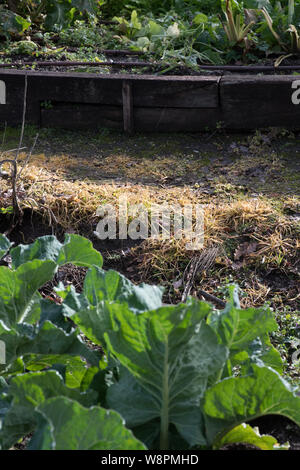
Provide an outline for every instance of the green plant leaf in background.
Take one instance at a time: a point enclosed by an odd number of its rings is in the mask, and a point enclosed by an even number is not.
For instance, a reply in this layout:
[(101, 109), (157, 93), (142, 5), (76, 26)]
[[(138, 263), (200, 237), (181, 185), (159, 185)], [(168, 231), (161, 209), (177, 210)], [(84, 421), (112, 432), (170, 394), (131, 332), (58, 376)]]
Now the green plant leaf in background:
[(105, 346), (104, 332), (111, 328), (111, 323), (112, 313), (118, 310), (130, 310), (136, 314), (144, 312), (151, 309), (157, 308), (162, 305), (162, 299), (163, 289), (159, 287), (142, 284), (137, 286), (132, 283), (122, 275), (112, 270), (105, 271), (95, 266), (88, 271), (84, 282), (83, 293), (81, 294), (76, 293), (74, 289), (70, 289), (64, 300), (62, 306), (64, 314), (75, 322), (89, 339), (97, 344)]
[(34, 372), (37, 371), (41, 371), (46, 369), (58, 367), (67, 387), (72, 388), (76, 388), (80, 389), (83, 380), (85, 376), (88, 369), (85, 361), (83, 361), (81, 357), (77, 356), (71, 356), (68, 354), (58, 354), (54, 355), (33, 355), (26, 359), (26, 370)]
[(264, 334), (277, 330), (278, 326), (272, 313), (269, 308), (253, 308), (241, 309), (237, 303), (237, 287), (233, 285), (229, 287), (230, 298), (223, 311), (213, 311), (209, 317), (208, 322), (216, 332), (222, 341), (222, 343), (227, 345), (232, 354), (245, 349), (258, 337)]
[(147, 27), (147, 31), (150, 35), (151, 36), (162, 36), (164, 33), (164, 28), (153, 20), (149, 20)]
[(5, 256), (13, 244), (9, 241), (5, 235), (0, 234), (0, 260)]
[(100, 267), (103, 265), (103, 259), (100, 253), (94, 249), (91, 242), (87, 239), (78, 235), (72, 234), (66, 234), (63, 245), (55, 237), (50, 235), (38, 238), (34, 243), (27, 245), (23, 245), (21, 244), (11, 250), (12, 266), (15, 268), (26, 262), (34, 259), (45, 260), (53, 260), (57, 265), (61, 266), (68, 263), (78, 266), (91, 267), (92, 265), (96, 265)]
[(198, 13), (193, 19), (193, 23), (197, 25), (204, 24), (202, 23), (207, 23), (208, 19), (207, 15), (206, 15), (202, 13)]
[(31, 23), (19, 15), (9, 10), (0, 10), (0, 33), (8, 37), (9, 34), (21, 35), (24, 31), (28, 29)]
[(50, 31), (55, 28), (59, 31), (69, 26), (74, 18), (74, 14), (76, 10), (71, 4), (71, 0), (62, 0), (54, 1), (52, 0), (46, 3), (46, 16), (44, 24), (46, 30)]
[(270, 309), (266, 307), (241, 309), (239, 305), (238, 296), (238, 290), (237, 286), (233, 285), (229, 287), (229, 299), (223, 311), (213, 311), (208, 318), (208, 323), (214, 330), (217, 334), (221, 343), (226, 345), (230, 352), (230, 360), (227, 365), (230, 369), (237, 364), (257, 362), (259, 360), (268, 360), (267, 365), (275, 365), (277, 371), (281, 371), (282, 363), (280, 356), (271, 345), (268, 337), (268, 333), (277, 330), (278, 326), (273, 314)]

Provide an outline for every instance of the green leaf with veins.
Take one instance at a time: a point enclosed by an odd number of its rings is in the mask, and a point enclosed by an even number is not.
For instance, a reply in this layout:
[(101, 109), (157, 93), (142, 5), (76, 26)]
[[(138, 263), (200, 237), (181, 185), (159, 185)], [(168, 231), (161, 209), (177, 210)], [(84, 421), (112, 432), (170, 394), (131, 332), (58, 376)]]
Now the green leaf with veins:
[(0, 284), (1, 288), (0, 305), (0, 319), (8, 328), (19, 322), (26, 321), (27, 317), (30, 313), (31, 304), (37, 296), (37, 289), (43, 286), (46, 282), (52, 279), (56, 270), (56, 264), (52, 261), (42, 261), (37, 259), (21, 265), (14, 271), (4, 266), (0, 266)]
[(71, 318), (80, 328), (85, 335), (92, 341), (103, 346), (105, 345), (104, 334), (111, 326), (112, 319), (118, 310), (131, 311), (137, 314), (162, 306), (162, 299), (163, 289), (145, 284), (135, 285), (128, 280), (123, 275), (111, 270), (106, 272), (95, 266), (88, 271), (84, 282), (83, 293), (81, 294), (76, 293), (75, 289), (70, 289), (64, 300), (62, 306), (62, 310), (65, 316)]
[[(206, 442), (202, 432), (202, 418), (199, 406), (201, 398), (205, 392), (209, 378), (224, 366), (227, 356), (227, 348), (219, 344), (216, 335), (203, 319), (210, 311), (209, 304), (191, 301), (190, 304), (164, 307), (135, 316), (131, 311), (116, 311), (113, 324), (114, 329), (104, 334), (109, 349), (117, 358), (131, 373), (139, 385), (137, 389), (133, 382), (128, 389), (128, 397), (123, 401), (116, 398), (124, 387), (122, 380), (108, 390), (107, 400), (116, 410), (120, 412), (126, 421), (127, 415), (131, 425), (138, 425), (157, 416), (160, 435), (160, 449), (167, 449), (169, 444), (169, 425), (174, 424), (181, 436), (191, 445), (202, 444)], [(149, 406), (143, 411), (143, 395), (134, 392), (141, 387), (149, 398)], [(128, 404), (130, 400), (135, 403), (141, 403), (129, 412)], [(130, 380), (125, 376), (124, 380)]]
[(232, 377), (221, 381), (208, 389), (205, 395), (204, 408), (206, 422), (207, 434), (210, 443), (221, 438), (231, 429), (244, 422), (269, 414), (279, 414), (285, 416), (293, 421), (300, 426), (300, 398), (295, 395), (290, 385), (281, 378), (279, 374), (268, 367), (253, 365), (252, 367), (253, 373), (246, 376), (238, 377)]
[(241, 309), (236, 303), (235, 298), (237, 292), (235, 286), (231, 286), (231, 296), (229, 301), (223, 311), (215, 311), (210, 314), (207, 321), (217, 334), (223, 344), (226, 344), (229, 349), (232, 356), (241, 351), (247, 351), (254, 340), (270, 332), (277, 330), (278, 326), (270, 309), (266, 307)]
[(20, 438), (33, 431), (37, 423), (37, 416), (35, 408), (49, 398), (60, 396), (64, 396), (77, 401), (84, 406), (93, 406), (97, 397), (96, 392), (92, 391), (81, 393), (77, 390), (66, 387), (60, 375), (55, 371), (48, 371), (46, 372), (28, 373), (13, 378), (7, 392), (13, 399), (8, 411), (2, 421), (0, 431), (0, 448), (7, 449), (16, 443)]
[(133, 436), (132, 432), (125, 428), (121, 417), (115, 411), (103, 409), (97, 406), (87, 409), (82, 406), (77, 402), (65, 397), (58, 397), (46, 400), (38, 406), (37, 411), (39, 415), (39, 424), (35, 434), (32, 439), (29, 448), (35, 450), (146, 450), (145, 446)]
[(66, 234), (65, 239), (63, 244), (58, 241), (55, 237), (50, 235), (38, 238), (34, 243), (27, 245), (23, 245), (21, 244), (11, 250), (12, 264), (13, 268), (17, 268), (22, 264), (35, 259), (44, 260), (51, 260), (59, 266), (70, 263), (79, 266), (90, 267), (94, 265), (101, 267), (103, 264), (103, 259), (100, 253), (94, 249), (92, 243), (85, 238), (74, 234)]
[(234, 428), (230, 431), (219, 441), (214, 444), (214, 449), (219, 449), (226, 445), (230, 444), (239, 443), (251, 444), (262, 450), (289, 450), (289, 444), (280, 445), (275, 438), (269, 435), (260, 435), (258, 428), (252, 428), (249, 424), (243, 423), (238, 426)]
[(0, 337), (6, 346), (6, 365), (0, 365), (0, 370), (2, 374), (11, 372), (8, 368), (15, 360), (22, 357), (26, 361), (26, 357), (33, 354), (37, 355), (38, 365), (42, 359), (40, 355), (51, 356), (63, 355), (76, 356), (83, 356), (91, 365), (98, 365), (101, 355), (96, 351), (91, 350), (81, 339), (77, 330), (75, 329), (68, 333), (58, 327), (47, 320), (40, 328), (25, 323), (19, 324), (9, 330), (5, 330), (0, 326)]

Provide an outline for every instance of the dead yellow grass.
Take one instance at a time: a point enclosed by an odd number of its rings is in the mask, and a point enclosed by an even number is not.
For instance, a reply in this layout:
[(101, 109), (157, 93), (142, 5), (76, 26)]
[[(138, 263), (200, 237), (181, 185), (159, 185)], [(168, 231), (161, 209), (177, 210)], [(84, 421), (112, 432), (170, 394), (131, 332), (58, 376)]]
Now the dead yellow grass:
[[(182, 205), (195, 202), (197, 199), (194, 193), (188, 188), (159, 188), (159, 192), (156, 187), (127, 183), (120, 184), (112, 183), (93, 183), (89, 179), (72, 181), (66, 177), (65, 173), (68, 167), (68, 162), (73, 160), (66, 156), (59, 159), (55, 157), (51, 158), (51, 164), (45, 164), (46, 157), (42, 156), (35, 156), (24, 170), (20, 182), (20, 202), (23, 207), (29, 207), (50, 217), (50, 221), (58, 224), (65, 230), (78, 230), (82, 224), (91, 225), (94, 221), (95, 212), (100, 205), (111, 204), (117, 207), (119, 198), (126, 195), (129, 204), (133, 205), (141, 203), (150, 208), (151, 204), (161, 204), (165, 203)], [(10, 188), (10, 180), (1, 180), (2, 195)]]
[[(267, 243), (271, 247), (276, 247), (282, 244), (288, 247), (289, 243), (284, 241), (294, 233), (296, 223), (275, 209), (272, 203), (263, 198), (242, 198), (229, 202), (210, 198), (210, 202), (198, 191), (187, 186), (183, 187), (163, 187), (126, 183), (94, 183), (87, 179), (70, 180), (64, 175), (69, 161), (73, 162), (73, 158), (66, 156), (54, 157), (46, 164), (46, 157), (42, 155), (37, 155), (32, 157), (29, 165), (24, 169), (20, 182), (20, 201), (23, 207), (30, 207), (43, 213), (46, 207), (51, 211), (62, 228), (66, 229), (71, 228), (75, 230), (79, 228), (83, 220), (89, 223), (90, 217), (95, 215), (96, 208), (104, 204), (114, 204), (117, 208), (119, 197), (126, 195), (129, 204), (136, 204), (143, 203), (146, 207), (150, 208), (152, 204), (162, 204), (166, 203), (170, 205), (203, 204), (205, 220), (205, 239), (207, 245), (222, 243), (223, 236), (227, 236), (233, 233), (237, 235), (249, 233), (263, 245)], [(2, 196), (10, 187), (10, 179), (1, 180)], [(290, 207), (298, 207), (299, 198), (293, 197), (284, 203)], [(271, 232), (273, 236), (266, 240), (264, 234)], [(7, 206), (7, 199), (1, 203)]]
[[(128, 204), (143, 204), (149, 208), (154, 204), (204, 204), (204, 250), (214, 247), (219, 247), (218, 255), (215, 260), (220, 275), (225, 274), (234, 264), (234, 248), (231, 254), (231, 260), (226, 246), (231, 240), (235, 247), (246, 240), (257, 245), (250, 253), (245, 253), (244, 260), (246, 264), (261, 263), (282, 269), (295, 264), (300, 255), (300, 228), (296, 221), (276, 208), (272, 202), (263, 197), (253, 198), (241, 197), (235, 200), (218, 199), (201, 195), (200, 191), (189, 187), (164, 187), (125, 183), (95, 183), (87, 179), (70, 180), (67, 171), (74, 163), (73, 159), (67, 156), (53, 157), (49, 162), (45, 156), (34, 156), (29, 165), (25, 167), (19, 182), (19, 201), (22, 208), (30, 208), (42, 215), (49, 224), (56, 225), (66, 232), (77, 232), (90, 237), (97, 224), (96, 210), (100, 205), (111, 204), (118, 208), (119, 197), (126, 195)], [(191, 259), (195, 256), (195, 252), (186, 250), (186, 240), (158, 240), (146, 239), (142, 245), (132, 250), (136, 268), (143, 280), (171, 283), (182, 273)], [(254, 279), (249, 279), (248, 300), (254, 304), (261, 303), (267, 298), (270, 289), (264, 284)], [(4, 207), (11, 204), (9, 193), (11, 184), (9, 179), (1, 179), (0, 206)], [(284, 201), (284, 206), (296, 210), (299, 206), (299, 198), (293, 197)], [(201, 274), (204, 280), (206, 276), (205, 269)]]
[[(84, 158), (76, 157), (64, 154), (60, 155), (53, 155), (49, 157), (42, 153), (32, 155), (30, 159), (30, 166), (44, 169), (50, 171), (66, 175), (68, 172), (79, 173), (83, 171), (88, 175), (89, 180), (99, 179), (99, 176), (108, 175), (111, 177), (123, 177), (133, 179), (138, 179), (142, 177), (158, 180), (162, 182), (170, 176), (173, 176), (174, 162), (174, 158), (170, 157), (159, 157), (155, 159), (155, 165), (152, 158), (134, 158), (130, 156), (121, 154), (111, 155), (101, 158)], [(176, 176), (183, 176), (200, 171), (203, 164), (200, 160), (186, 158), (176, 160)], [(26, 153), (21, 153), (19, 157), (20, 162), (26, 158)]]

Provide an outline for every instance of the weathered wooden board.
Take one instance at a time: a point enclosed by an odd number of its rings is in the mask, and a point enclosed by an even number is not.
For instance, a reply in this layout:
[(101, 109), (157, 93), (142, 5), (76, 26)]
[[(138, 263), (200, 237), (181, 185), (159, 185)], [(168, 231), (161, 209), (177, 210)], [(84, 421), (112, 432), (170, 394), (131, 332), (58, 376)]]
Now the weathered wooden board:
[[(217, 122), (221, 119), (218, 110), (210, 109), (200, 109), (152, 108), (134, 108), (131, 122), (127, 121), (126, 132), (133, 133), (133, 128), (127, 126), (134, 126), (134, 131), (153, 132), (199, 132), (205, 129), (215, 129)], [(106, 128), (123, 129), (123, 108), (103, 105), (74, 104), (56, 103), (51, 103), (51, 108), (40, 108), (41, 116), (40, 123), (41, 127), (53, 127), (69, 129), (85, 129)]]
[(75, 103), (71, 104), (52, 102), (50, 108), (41, 108), (41, 112), (40, 123), (41, 127), (48, 127), (70, 129), (88, 129), (111, 128), (121, 130), (123, 129), (123, 112), (122, 107), (102, 105), (78, 104)]
[[(159, 107), (182, 108), (217, 108), (219, 105), (219, 98), (218, 89), (220, 77), (200, 77), (163, 77), (152, 79), (146, 78), (142, 80), (132, 80), (133, 86), (133, 101), (135, 107)], [(171, 78), (173, 80), (167, 80)]]
[(221, 120), (221, 117), (219, 109), (179, 108), (134, 108), (134, 116), (135, 130), (147, 132), (197, 132), (216, 128), (217, 123)]
[(257, 76), (241, 76), (223, 77), (220, 83), (220, 96), (222, 111), (222, 120), (226, 128), (244, 130), (271, 127), (271, 126), (298, 129), (300, 128), (300, 105), (293, 104), (292, 99), (297, 92), (296, 87), (297, 76), (284, 76), (280, 75), (272, 76)]
[(137, 76), (127, 75), (113, 76), (101, 76), (94, 74), (72, 74), (48, 72), (41, 73), (29, 74), (30, 91), (32, 100), (46, 100), (51, 98), (56, 101), (65, 102), (97, 103), (111, 105), (122, 105), (122, 84), (124, 80), (132, 85), (134, 106), (153, 107), (159, 106), (193, 108), (215, 108), (219, 106), (218, 87), (219, 77), (189, 77), (189, 79), (182, 77), (161, 77)]
[(76, 103), (98, 104), (122, 106), (122, 79), (109, 79), (105, 77), (94, 74), (78, 73), (67, 74), (69, 73), (39, 72), (28, 74), (28, 88), (29, 92), (28, 97), (31, 102), (52, 100), (57, 102)]

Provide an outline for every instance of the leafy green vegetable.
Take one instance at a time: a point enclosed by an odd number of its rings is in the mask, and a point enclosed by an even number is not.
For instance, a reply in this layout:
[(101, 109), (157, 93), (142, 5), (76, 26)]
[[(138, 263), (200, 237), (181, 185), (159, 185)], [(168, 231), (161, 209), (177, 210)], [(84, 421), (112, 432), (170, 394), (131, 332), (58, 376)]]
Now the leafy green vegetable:
[(94, 407), (87, 409), (82, 406), (76, 401), (63, 397), (57, 397), (45, 401), (37, 407), (37, 411), (40, 415), (39, 423), (36, 432), (31, 441), (29, 449), (38, 450), (140, 450), (144, 450), (145, 446), (134, 437), (131, 432), (124, 427), (121, 417), (114, 411), (109, 411), (99, 407)]
[(94, 249), (91, 242), (83, 237), (73, 234), (66, 234), (64, 242), (62, 245), (54, 236), (46, 236), (38, 238), (35, 242), (29, 245), (19, 245), (11, 250), (12, 266), (16, 269), (18, 266), (34, 259), (45, 260), (52, 260), (59, 266), (69, 263), (79, 266), (92, 267), (90, 266), (96, 265), (100, 267), (103, 265), (103, 259), (99, 252)]
[[(98, 363), (100, 356), (88, 348), (82, 341), (76, 328), (72, 328), (63, 315), (61, 306), (49, 301), (42, 299), (38, 290), (47, 282), (51, 280), (60, 265), (71, 262), (79, 265), (89, 266), (93, 263), (102, 266), (102, 256), (92, 247), (92, 243), (82, 237), (67, 234), (64, 244), (59, 243), (55, 237), (49, 236), (39, 238), (32, 245), (21, 245), (10, 250), (13, 270), (5, 266), (0, 266), (0, 340), (4, 342), (6, 351), (6, 364), (0, 366), (0, 370), (6, 377), (23, 371), (25, 367), (22, 361), (29, 355), (46, 355), (67, 354), (71, 356), (83, 355), (93, 366)], [(1, 235), (1, 254), (6, 254), (11, 245), (7, 239)]]
[(244, 368), (253, 362), (263, 361), (265, 365), (275, 366), (276, 370), (281, 372), (282, 368), (282, 362), (279, 355), (271, 345), (267, 334), (277, 330), (278, 326), (269, 308), (256, 308), (241, 309), (239, 303), (238, 294), (238, 290), (236, 286), (230, 286), (229, 291), (229, 301), (226, 307), (222, 312), (214, 311), (209, 315), (208, 322), (217, 334), (220, 341), (228, 347), (230, 351), (230, 359), (226, 365), (229, 369), (238, 364), (243, 364)]
[(82, 360), (80, 356), (73, 356), (73, 357), (68, 354), (58, 354), (53, 355), (41, 355), (37, 356), (33, 355), (31, 360), (30, 358), (26, 358), (26, 369), (29, 371), (41, 371), (45, 369), (56, 368), (58, 369), (64, 380), (66, 385), (70, 388), (76, 388), (80, 389), (82, 382), (84, 379), (87, 371), (87, 367), (86, 362)]
[[(8, 449), (29, 432), (35, 432), (29, 448), (36, 449), (138, 449), (158, 449), (219, 448), (228, 443), (251, 443), (262, 449), (285, 449), (270, 436), (262, 436), (246, 422), (268, 414), (280, 414), (300, 425), (300, 399), (296, 392), (280, 375), (282, 368), (281, 358), (270, 342), (269, 334), (278, 328), (269, 308), (240, 308), (237, 286), (229, 286), (229, 298), (224, 311), (215, 310), (208, 303), (189, 298), (185, 304), (162, 305), (162, 288), (143, 284), (136, 286), (119, 273), (102, 270), (102, 258), (89, 241), (77, 235), (67, 235), (63, 244), (51, 236), (38, 238), (34, 243), (14, 248), (3, 234), (0, 238), (0, 256), (11, 253), (12, 267), (0, 266), (0, 341), (5, 347), (5, 364), (0, 364), (0, 449)], [(60, 284), (55, 289), (58, 302), (43, 298), (39, 292), (45, 282), (51, 280), (59, 268), (68, 262), (88, 268), (82, 293), (77, 293), (73, 286)], [(101, 346), (91, 345), (86, 339)]]
[(241, 309), (239, 306), (236, 287), (231, 286), (230, 291), (230, 299), (224, 311), (220, 312), (213, 312), (210, 316), (209, 323), (214, 329), (223, 343), (227, 345), (232, 354), (242, 350), (246, 350), (253, 340), (265, 333), (268, 333), (277, 329), (277, 324), (269, 308), (256, 308)]
[(110, 312), (129, 309), (135, 313), (141, 313), (151, 309), (160, 307), (162, 303), (162, 299), (163, 289), (155, 286), (151, 286), (144, 284), (137, 286), (133, 284), (122, 275), (114, 271), (110, 270), (106, 272), (99, 268), (94, 266), (87, 273), (82, 294), (77, 294), (74, 289), (70, 289), (63, 303), (63, 311), (65, 315), (73, 320), (81, 329), (88, 338), (97, 344), (105, 346), (104, 333), (111, 325), (111, 319)]
[[(190, 445), (205, 444), (205, 439), (201, 427), (201, 414), (199, 408), (200, 400), (204, 394), (209, 377), (221, 368), (226, 360), (227, 353), (226, 348), (218, 343), (217, 337), (211, 329), (202, 319), (209, 313), (209, 305), (197, 302), (185, 306), (165, 307), (137, 316), (130, 312), (115, 312), (115, 329), (105, 334), (110, 349), (124, 366), (134, 375), (143, 390), (135, 399), (130, 393), (134, 388), (129, 389), (129, 401), (148, 398), (147, 412), (151, 418), (157, 417), (160, 421), (160, 448), (167, 449), (169, 445), (169, 428), (171, 423), (175, 425), (178, 431)], [(108, 391), (108, 404), (120, 412), (127, 422), (125, 413), (128, 408), (127, 399), (123, 409), (123, 402), (119, 400), (120, 393), (112, 389), (120, 387), (124, 390), (124, 384), (120, 384), (111, 387)], [(146, 418), (142, 404), (137, 410), (133, 409), (131, 413), (130, 427), (140, 424)]]
[[(99, 357), (96, 353), (87, 348), (85, 344), (81, 342), (76, 328), (69, 334), (65, 332), (49, 322), (45, 322), (40, 329), (26, 324), (20, 324), (6, 333), (5, 329), (1, 334), (1, 340), (6, 344), (6, 366), (0, 366), (0, 370), (3, 375), (12, 375), (11, 367), (17, 359), (21, 357), (26, 361), (27, 359), (25, 356), (34, 354), (47, 356), (61, 354), (67, 354), (71, 356), (75, 356), (80, 355), (88, 360), (94, 365), (98, 363)], [(36, 360), (39, 364), (41, 359), (37, 357)]]
[(52, 279), (56, 271), (56, 264), (52, 261), (43, 261), (36, 259), (22, 264), (15, 270), (11, 270), (5, 266), (0, 266), (0, 283), (1, 287), (0, 306), (0, 315), (1, 323), (5, 325), (9, 328), (17, 323), (25, 321), (30, 317), (31, 311), (37, 299), (37, 290), (41, 287), (48, 281)]
[(29, 373), (15, 377), (11, 382), (10, 386), (3, 398), (7, 395), (12, 398), (10, 405), (6, 402), (7, 410), (1, 424), (0, 433), (0, 448), (5, 449), (10, 447), (18, 441), (23, 436), (33, 431), (37, 423), (36, 407), (43, 403), (46, 399), (59, 396), (67, 397), (75, 400), (85, 406), (90, 406), (95, 404), (96, 393), (92, 391), (88, 391), (83, 393), (65, 386), (61, 377), (56, 371), (46, 371), (48, 372)]

